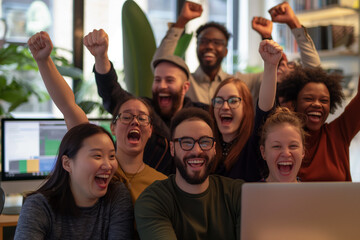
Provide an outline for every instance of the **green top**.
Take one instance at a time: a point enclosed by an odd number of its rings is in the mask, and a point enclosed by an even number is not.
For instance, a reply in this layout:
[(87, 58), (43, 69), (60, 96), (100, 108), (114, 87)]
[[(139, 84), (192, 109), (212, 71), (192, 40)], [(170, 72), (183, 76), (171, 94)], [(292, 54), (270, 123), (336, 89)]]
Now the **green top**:
[(140, 196), (135, 204), (135, 215), (138, 232), (142, 240), (151, 239), (162, 239), (166, 240), (177, 239), (225, 239), (229, 240), (234, 239), (240, 239), (241, 201), (241, 187), (244, 181), (237, 179), (236, 180), (216, 175), (209, 175), (209, 188), (204, 192), (200, 194), (190, 194), (183, 191), (175, 184), (175, 175), (170, 175), (168, 179), (155, 182), (146, 189)]

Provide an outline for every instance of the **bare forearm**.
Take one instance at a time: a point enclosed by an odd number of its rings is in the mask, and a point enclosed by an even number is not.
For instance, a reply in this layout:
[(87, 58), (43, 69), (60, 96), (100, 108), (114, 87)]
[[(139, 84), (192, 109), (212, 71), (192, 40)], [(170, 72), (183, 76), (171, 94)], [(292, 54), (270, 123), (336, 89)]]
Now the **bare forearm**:
[(111, 68), (111, 64), (107, 55), (105, 56), (95, 58), (95, 69), (98, 73), (103, 74), (105, 74), (109, 72)]
[(263, 111), (267, 111), (271, 110), (273, 106), (275, 101), (277, 72), (277, 65), (270, 64), (265, 62), (264, 65), (264, 69), (263, 80), (260, 87), (259, 98), (259, 108)]
[(50, 57), (45, 60), (37, 62), (39, 69), (41, 75), (45, 85), (53, 101), (63, 114), (67, 124), (68, 129), (81, 123), (88, 122), (87, 118), (85, 114), (75, 102), (75, 98), (73, 92), (59, 72)]

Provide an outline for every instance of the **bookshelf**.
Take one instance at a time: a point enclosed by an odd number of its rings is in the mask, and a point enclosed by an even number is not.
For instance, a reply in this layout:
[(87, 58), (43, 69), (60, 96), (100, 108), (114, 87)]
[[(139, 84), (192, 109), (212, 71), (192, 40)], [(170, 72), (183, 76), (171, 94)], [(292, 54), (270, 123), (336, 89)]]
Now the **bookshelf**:
[[(318, 51), (321, 61), (323, 67), (327, 69), (342, 69), (344, 77), (351, 78), (358, 78), (360, 71), (360, 53), (359, 28), (360, 17), (359, 0), (316, 0), (312, 1), (304, 0), (293, 0), (288, 2), (290, 3), (302, 25), (307, 28), (309, 34), (312, 38)], [(283, 46), (284, 50), (290, 59), (301, 59), (296, 42), (288, 26), (275, 26), (277, 31), (278, 39), (282, 39), (278, 43)]]

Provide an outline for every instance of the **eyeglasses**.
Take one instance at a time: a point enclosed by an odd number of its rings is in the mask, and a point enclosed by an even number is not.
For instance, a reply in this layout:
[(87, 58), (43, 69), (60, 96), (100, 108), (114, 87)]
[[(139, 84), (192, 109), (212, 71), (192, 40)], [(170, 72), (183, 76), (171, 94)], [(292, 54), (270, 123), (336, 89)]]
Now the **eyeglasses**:
[[(295, 68), (297, 64), (296, 62), (292, 61), (287, 62), (287, 59), (283, 58), (280, 60), (280, 62), (285, 61), (286, 66), (290, 69), (291, 69), (291, 70)], [(280, 63), (279, 64), (280, 66)]]
[(218, 47), (220, 46), (224, 46), (226, 42), (224, 41), (226, 40), (220, 39), (213, 39), (203, 38), (199, 38), (197, 42), (198, 42), (199, 45), (206, 45), (210, 43), (212, 43), (216, 46)]
[(294, 69), (296, 67), (296, 63), (292, 61), (291, 61), (287, 63), (287, 67), (290, 69)]
[(113, 120), (113, 124), (115, 124), (118, 119), (119, 119), (121, 123), (126, 124), (128, 124), (132, 122), (135, 117), (141, 126), (146, 126), (150, 124), (151, 120), (151, 119), (148, 115), (144, 114), (135, 115), (127, 112), (125, 112), (117, 115), (115, 119)]
[(232, 97), (226, 100), (225, 100), (221, 97), (216, 97), (212, 99), (212, 103), (215, 109), (216, 108), (221, 108), (224, 104), (224, 102), (227, 102), (230, 108), (234, 109), (239, 107), (240, 103), (242, 99), (239, 97)]
[(211, 149), (213, 147), (215, 140), (215, 138), (206, 136), (202, 136), (204, 137), (201, 137), (197, 140), (196, 140), (191, 137), (187, 137), (177, 138), (173, 139), (174, 142), (177, 141), (179, 142), (181, 148), (185, 151), (189, 151), (193, 149), (196, 142), (198, 142), (198, 143), (200, 147), (203, 151), (207, 151)]

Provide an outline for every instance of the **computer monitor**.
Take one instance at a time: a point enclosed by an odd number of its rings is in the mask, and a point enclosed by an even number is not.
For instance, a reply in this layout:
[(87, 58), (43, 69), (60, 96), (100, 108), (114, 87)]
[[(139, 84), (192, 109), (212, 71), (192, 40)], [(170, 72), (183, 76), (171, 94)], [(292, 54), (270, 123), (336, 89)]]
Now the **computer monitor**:
[[(2, 181), (44, 179), (51, 171), (54, 165), (60, 143), (67, 130), (67, 129), (64, 119), (17, 119), (3, 118), (1, 124), (1, 134), (2, 132), (1, 143), (2, 151), (1, 166), (2, 172), (1, 177)], [(101, 126), (110, 131), (110, 125), (111, 119), (90, 119), (90, 122)]]

